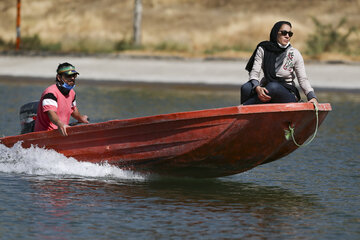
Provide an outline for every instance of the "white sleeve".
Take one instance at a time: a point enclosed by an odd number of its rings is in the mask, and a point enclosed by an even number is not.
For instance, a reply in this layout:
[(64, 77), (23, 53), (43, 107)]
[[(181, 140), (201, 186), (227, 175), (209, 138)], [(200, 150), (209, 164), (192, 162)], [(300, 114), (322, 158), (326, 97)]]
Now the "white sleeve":
[(264, 55), (264, 51), (262, 47), (258, 47), (258, 48), (255, 55), (254, 63), (252, 69), (249, 74), (249, 80), (256, 80), (260, 82), (260, 76), (262, 69), (263, 59)]
[(313, 92), (314, 90), (311, 86), (309, 81), (305, 70), (305, 66), (303, 58), (301, 54), (298, 50), (295, 50), (295, 55), (296, 53), (295, 59), (296, 59), (295, 63), (294, 68), (299, 85), (305, 94), (306, 96), (309, 92)]

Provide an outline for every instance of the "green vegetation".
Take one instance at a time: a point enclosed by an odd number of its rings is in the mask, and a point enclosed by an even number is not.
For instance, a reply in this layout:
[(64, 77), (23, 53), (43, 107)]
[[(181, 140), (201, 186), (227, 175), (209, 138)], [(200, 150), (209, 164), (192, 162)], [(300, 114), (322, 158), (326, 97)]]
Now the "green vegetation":
[(0, 39), (0, 50), (7, 50), (11, 49), (11, 46), (15, 46), (15, 43), (9, 42), (7, 42), (1, 38)]
[[(20, 45), (21, 51), (34, 51), (54, 53), (84, 53), (88, 54), (97, 53), (108, 53), (141, 50), (148, 52), (163, 52), (173, 54), (211, 55), (209, 56), (217, 55), (236, 54), (232, 56), (237, 56), (242, 53), (251, 53), (253, 49), (245, 39), (242, 43), (240, 39), (236, 44), (231, 45), (219, 44), (204, 46), (194, 50), (193, 47), (185, 43), (173, 41), (163, 41), (153, 45), (142, 45), (138, 46), (134, 45), (131, 38), (127, 37), (115, 42), (108, 39), (91, 39), (87, 38), (75, 39), (65, 39), (61, 42), (52, 43), (44, 42), (37, 33), (32, 36), (23, 36)], [(315, 26), (314, 31), (309, 33), (306, 43), (306, 50), (305, 52), (308, 57), (321, 59), (322, 54), (327, 53), (334, 54), (341, 54), (344, 56), (352, 56), (356, 57), (360, 56), (360, 43), (358, 40), (358, 32), (356, 26), (348, 26), (347, 21), (345, 17), (336, 23), (329, 24), (320, 22), (317, 18), (313, 17), (312, 20)], [(11, 51), (15, 49), (15, 42), (5, 40), (0, 37), (0, 51)]]
[(336, 53), (334, 52), (341, 53), (350, 54), (354, 47), (357, 43), (352, 44), (350, 40), (351, 35), (356, 32), (356, 29), (353, 25), (344, 31), (345, 26), (344, 26), (347, 22), (346, 18), (342, 18), (336, 25), (328, 24), (324, 24), (314, 17), (312, 19), (316, 27), (314, 33), (310, 34), (310, 35), (307, 41), (307, 53), (312, 56), (315, 56), (324, 53)]
[(133, 44), (131, 40), (125, 39), (123, 39), (115, 43), (114, 48), (115, 51), (119, 51), (134, 50), (144, 49), (144, 47), (142, 46), (137, 46)]
[(43, 43), (40, 38), (36, 33), (35, 35), (22, 37), (21, 41), (21, 45), (20, 45), (22, 50), (45, 51), (54, 52), (57, 52), (61, 50), (61, 43)]
[(239, 45), (228, 46), (224, 46), (216, 45), (210, 47), (206, 49), (205, 48), (204, 54), (208, 55), (212, 55), (217, 53), (230, 51), (239, 52), (250, 52), (254, 49), (250, 46), (245, 46), (241, 44), (237, 44)]
[[(26, 51), (35, 51), (54, 52), (60, 52), (62, 48), (61, 47), (61, 43), (43, 43), (40, 38), (36, 33), (35, 35), (31, 36), (25, 36), (21, 38), (20, 46), (21, 50)], [(14, 50), (15, 48), (15, 43), (14, 41), (10, 41), (6, 42), (6, 41), (0, 38), (0, 50)]]
[(156, 45), (155, 45), (154, 49), (158, 51), (162, 51), (177, 52), (188, 52), (189, 50), (189, 48), (185, 45), (174, 42), (167, 42), (165, 41), (160, 43)]

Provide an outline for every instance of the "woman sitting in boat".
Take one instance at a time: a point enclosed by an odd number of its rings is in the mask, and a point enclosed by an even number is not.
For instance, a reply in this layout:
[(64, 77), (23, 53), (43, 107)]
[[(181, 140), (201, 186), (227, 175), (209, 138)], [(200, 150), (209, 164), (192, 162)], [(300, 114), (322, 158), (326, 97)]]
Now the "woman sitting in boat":
[[(245, 105), (269, 103), (278, 103), (297, 102), (301, 100), (299, 92), (295, 86), (294, 80), (296, 75), (299, 84), (306, 96), (308, 101), (317, 104), (317, 100), (314, 91), (309, 82), (305, 71), (304, 61), (300, 52), (290, 44), (290, 40), (293, 35), (291, 23), (286, 21), (278, 21), (273, 27), (270, 33), (270, 41), (264, 41), (259, 43), (247, 64), (246, 69), (249, 73), (249, 81), (241, 87), (241, 103)], [(260, 81), (260, 74), (262, 68), (264, 76)]]

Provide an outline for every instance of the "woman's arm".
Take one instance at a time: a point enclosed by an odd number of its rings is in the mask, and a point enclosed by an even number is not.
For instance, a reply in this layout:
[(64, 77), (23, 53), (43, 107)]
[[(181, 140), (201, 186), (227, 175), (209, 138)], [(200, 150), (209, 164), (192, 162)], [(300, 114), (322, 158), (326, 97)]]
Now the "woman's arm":
[(254, 90), (257, 86), (261, 85), (260, 84), (260, 75), (262, 70), (262, 66), (264, 54), (264, 51), (262, 47), (258, 47), (258, 48), (255, 55), (254, 63), (252, 69), (249, 74), (249, 80), (252, 82)]
[(298, 50), (295, 49), (294, 54), (295, 52), (295, 59), (296, 59), (294, 67), (295, 72), (300, 86), (303, 91), (307, 97), (307, 99), (308, 101), (317, 103), (316, 95), (315, 94), (314, 90), (311, 86), (310, 81), (309, 81), (306, 73), (305, 66), (303, 58), (301, 54)]
[(268, 90), (264, 87), (260, 87), (260, 77), (262, 69), (263, 59), (264, 55), (264, 51), (262, 47), (258, 47), (255, 57), (253, 66), (252, 70), (249, 74), (249, 77), (254, 89), (256, 92), (260, 101), (265, 102), (267, 102), (271, 100), (271, 98), (268, 94)]

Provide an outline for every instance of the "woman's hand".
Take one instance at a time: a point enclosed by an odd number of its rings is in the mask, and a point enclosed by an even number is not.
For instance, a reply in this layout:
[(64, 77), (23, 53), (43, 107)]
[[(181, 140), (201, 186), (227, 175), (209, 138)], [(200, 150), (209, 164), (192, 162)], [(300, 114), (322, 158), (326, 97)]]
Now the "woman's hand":
[(257, 86), (255, 89), (256, 92), (260, 101), (265, 102), (267, 102), (271, 100), (271, 98), (268, 94), (267, 96), (268, 90), (264, 87)]
[(312, 103), (313, 103), (317, 105), (318, 105), (318, 102), (316, 98), (313, 98), (308, 101)]

